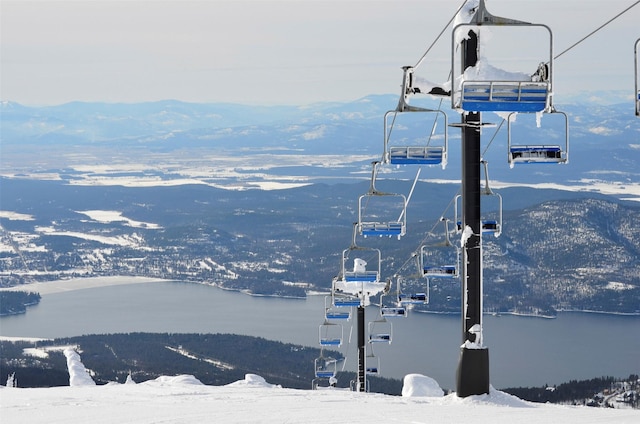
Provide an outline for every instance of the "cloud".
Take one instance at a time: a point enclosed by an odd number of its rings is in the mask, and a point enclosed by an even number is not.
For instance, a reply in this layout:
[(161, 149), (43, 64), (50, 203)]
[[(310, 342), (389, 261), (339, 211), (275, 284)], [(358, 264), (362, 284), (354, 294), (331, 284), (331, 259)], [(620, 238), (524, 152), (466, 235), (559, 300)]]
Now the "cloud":
[(592, 127), (588, 129), (589, 132), (593, 134), (605, 136), (609, 136), (619, 134), (619, 131), (613, 130), (615, 129), (605, 127), (603, 126), (598, 126), (596, 127)]

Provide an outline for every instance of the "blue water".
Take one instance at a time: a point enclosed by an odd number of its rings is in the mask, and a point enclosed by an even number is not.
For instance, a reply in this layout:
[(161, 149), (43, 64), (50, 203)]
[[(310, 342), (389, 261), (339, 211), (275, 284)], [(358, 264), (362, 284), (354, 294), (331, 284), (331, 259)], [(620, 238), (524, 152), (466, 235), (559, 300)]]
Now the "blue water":
[[(155, 283), (102, 287), (43, 295), (40, 304), (29, 308), (26, 314), (0, 318), (0, 336), (11, 336), (53, 338), (93, 334), (139, 332), (214, 333), (231, 333), (257, 336), (285, 342), (318, 347), (319, 327), (323, 318), (324, 296), (311, 296), (306, 299), (290, 299), (254, 297), (198, 284), (159, 282)], [(486, 316), (484, 322), (484, 344), (489, 348), (491, 384), (497, 388), (520, 386), (538, 386), (603, 376), (625, 377), (632, 373), (640, 374), (640, 317), (577, 313), (562, 313), (555, 319), (532, 318), (509, 316)], [(381, 376), (400, 378), (409, 373), (421, 373), (435, 378), (443, 388), (455, 389), (455, 374), (461, 341), (460, 316), (410, 313), (408, 317), (393, 319), (392, 344), (375, 343), (374, 353), (380, 359)], [(347, 343), (340, 349), (347, 357), (346, 370), (356, 369), (356, 334), (352, 319), (344, 325), (345, 341), (351, 334), (353, 343)], [(368, 307), (367, 321), (377, 318), (377, 308)]]

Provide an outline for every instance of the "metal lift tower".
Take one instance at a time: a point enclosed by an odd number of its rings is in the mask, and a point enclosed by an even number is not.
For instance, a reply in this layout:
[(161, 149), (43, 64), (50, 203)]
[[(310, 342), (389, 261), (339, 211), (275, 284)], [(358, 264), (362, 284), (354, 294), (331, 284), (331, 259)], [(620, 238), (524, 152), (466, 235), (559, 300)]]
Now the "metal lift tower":
[[(462, 228), (471, 230), (462, 249), (462, 344), (456, 378), (456, 394), (461, 397), (479, 394), (489, 393), (489, 356), (488, 349), (482, 345), (480, 341), (482, 324), (482, 262), (481, 217), (480, 198), (481, 192), (480, 181), (481, 153), (480, 142), (481, 116), (480, 112), (469, 112), (462, 115)], [(476, 33), (471, 30), (468, 38), (462, 41), (462, 69), (476, 65), (478, 58), (478, 38)]]

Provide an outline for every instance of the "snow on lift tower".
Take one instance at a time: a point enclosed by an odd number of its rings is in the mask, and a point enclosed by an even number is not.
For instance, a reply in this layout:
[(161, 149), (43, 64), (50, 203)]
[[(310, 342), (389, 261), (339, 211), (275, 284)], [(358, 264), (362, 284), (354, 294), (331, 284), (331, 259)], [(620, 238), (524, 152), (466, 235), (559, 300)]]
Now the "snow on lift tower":
[[(550, 111), (552, 103), (553, 59), (553, 37), (551, 29), (543, 24), (535, 24), (491, 15), (486, 9), (484, 0), (480, 0), (468, 22), (457, 23), (452, 30), (452, 97), (452, 108), (462, 111), (473, 112), (537, 112)], [(549, 40), (548, 57), (535, 58), (540, 61), (533, 75), (521, 72), (510, 72), (499, 69), (491, 65), (487, 57), (483, 57), (480, 51), (477, 65), (463, 70), (456, 57), (457, 47), (461, 40), (465, 38), (470, 31), (479, 32), (481, 27), (504, 28), (541, 28), (547, 32)], [(518, 63), (522, 63), (520, 59), (535, 53), (526, 48), (526, 56), (515, 56), (523, 50), (522, 43), (527, 39), (525, 30), (525, 36), (518, 37), (518, 41), (515, 45), (520, 49), (510, 56), (518, 57)], [(482, 49), (488, 49), (494, 41), (499, 50), (512, 44), (507, 43), (500, 46), (498, 42), (505, 37), (493, 37), (490, 41), (486, 41)], [(539, 37), (535, 37), (536, 47), (540, 44)], [(461, 17), (457, 22), (462, 21)]]
[[(396, 109), (387, 111), (384, 116), (384, 145), (383, 162), (398, 165), (439, 165), (445, 170), (447, 163), (448, 137), (448, 119), (445, 111), (413, 106), (409, 104), (409, 96), (415, 92), (413, 85), (413, 76), (414, 68), (406, 65), (403, 70), (402, 92)], [(392, 142), (392, 133), (395, 125), (400, 124), (409, 131), (415, 131), (414, 127), (427, 126), (429, 132), (426, 137), (416, 138), (416, 142), (408, 143)], [(439, 116), (441, 118), (443, 131), (443, 145), (430, 145), (434, 138)], [(433, 122), (429, 128), (430, 119), (425, 119), (434, 116)]]

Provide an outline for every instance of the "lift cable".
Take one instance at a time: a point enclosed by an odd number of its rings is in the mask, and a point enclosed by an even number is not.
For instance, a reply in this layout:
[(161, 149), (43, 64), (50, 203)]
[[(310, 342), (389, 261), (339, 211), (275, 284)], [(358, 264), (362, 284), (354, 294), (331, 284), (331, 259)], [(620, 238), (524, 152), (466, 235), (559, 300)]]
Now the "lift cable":
[(491, 144), (497, 135), (498, 133), (505, 121), (505, 119), (503, 118), (495, 131), (493, 136), (485, 148), (481, 155), (481, 157), (484, 157)]
[(640, 4), (640, 0), (639, 0), (634, 3), (621, 12), (584, 37), (554, 57), (554, 60), (558, 58), (581, 43), (594, 34), (624, 14), (632, 8)]
[(443, 29), (418, 61), (414, 67), (415, 68), (417, 68), (424, 60), (426, 56), (438, 41), (440, 38), (449, 27), (450, 23), (451, 24), (467, 2), (467, 0), (463, 0), (462, 4), (460, 6), (449, 21), (447, 23)]
[(408, 205), (413, 193), (420, 174), (422, 168), (418, 168), (418, 169), (411, 188), (409, 193), (407, 197), (405, 206), (402, 211), (398, 219), (398, 223), (399, 222), (403, 219), (404, 214), (406, 213), (406, 209)]

